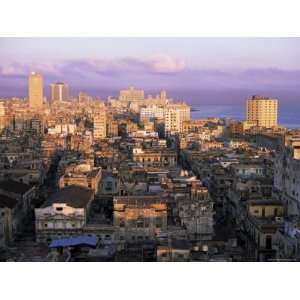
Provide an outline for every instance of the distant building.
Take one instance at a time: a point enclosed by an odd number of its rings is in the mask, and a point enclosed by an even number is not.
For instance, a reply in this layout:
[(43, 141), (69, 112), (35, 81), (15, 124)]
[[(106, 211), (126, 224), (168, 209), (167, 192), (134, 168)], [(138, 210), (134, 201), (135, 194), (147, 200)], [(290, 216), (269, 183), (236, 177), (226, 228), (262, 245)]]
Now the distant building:
[(1, 101), (0, 104), (0, 117), (6, 116), (5, 115), (5, 109), (4, 102)]
[(107, 134), (107, 130), (106, 111), (104, 105), (100, 110), (100, 108), (95, 112), (93, 120), (94, 130), (94, 139), (96, 140), (106, 138)]
[(133, 86), (131, 86), (127, 89), (121, 90), (120, 92), (119, 99), (120, 101), (129, 102), (141, 101), (144, 100), (144, 90), (135, 89)]
[(184, 125), (183, 127), (184, 121), (190, 120), (190, 107), (187, 105), (183, 103), (178, 103), (180, 104), (169, 104), (165, 107), (164, 114), (165, 130), (165, 134), (168, 135), (176, 133), (180, 133), (184, 131)]
[(118, 136), (118, 122), (114, 120), (109, 120), (111, 121), (107, 122), (107, 136), (111, 137), (115, 137)]
[(29, 76), (28, 87), (29, 106), (33, 109), (39, 109), (43, 107), (43, 79), (42, 75), (34, 72), (32, 72)]
[(270, 128), (274, 126), (277, 126), (278, 104), (278, 100), (260, 96), (252, 96), (251, 98), (247, 100), (246, 111), (246, 120), (249, 121), (253, 121), (257, 122), (257, 126), (263, 127)]
[(51, 84), (51, 101), (65, 101), (69, 100), (69, 88), (67, 84), (60, 82), (58, 82), (54, 84)]
[(163, 107), (159, 107), (155, 105), (150, 105), (152, 106), (148, 106), (141, 108), (140, 113), (140, 118), (141, 120), (146, 119), (153, 119), (151, 118), (159, 119), (163, 119), (164, 115), (164, 109)]

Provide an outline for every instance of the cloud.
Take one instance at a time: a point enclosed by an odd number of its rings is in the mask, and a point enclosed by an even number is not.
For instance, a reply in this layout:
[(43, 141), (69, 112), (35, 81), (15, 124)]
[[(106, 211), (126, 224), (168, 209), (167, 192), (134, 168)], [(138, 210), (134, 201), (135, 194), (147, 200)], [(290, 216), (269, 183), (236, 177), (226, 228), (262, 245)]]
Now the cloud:
[(72, 73), (81, 76), (87, 76), (91, 74), (99, 74), (105, 76), (118, 76), (128, 72), (133, 73), (166, 74), (175, 74), (185, 70), (185, 63), (182, 59), (178, 59), (165, 55), (158, 55), (158, 56), (142, 58), (137, 58), (127, 57), (115, 59), (86, 59), (70, 60), (61, 62), (49, 63), (23, 64), (17, 63), (7, 63), (0, 65), (0, 75), (5, 76), (27, 76), (30, 71), (35, 71), (40, 72), (45, 76), (65, 76), (65, 74)]
[(149, 61), (149, 65), (152, 69), (153, 73), (154, 72), (165, 74), (172, 73), (176, 73), (180, 72), (184, 70), (186, 66), (184, 60), (180, 59), (173, 58), (169, 56), (165, 55), (161, 55), (155, 57), (150, 60)]
[(2, 65), (0, 65), (0, 76), (7, 77), (26, 77), (32, 71), (40, 72), (40, 73), (51, 76), (57, 76), (61, 75), (61, 71), (58, 65), (49, 63), (28, 64), (14, 63), (5, 63)]

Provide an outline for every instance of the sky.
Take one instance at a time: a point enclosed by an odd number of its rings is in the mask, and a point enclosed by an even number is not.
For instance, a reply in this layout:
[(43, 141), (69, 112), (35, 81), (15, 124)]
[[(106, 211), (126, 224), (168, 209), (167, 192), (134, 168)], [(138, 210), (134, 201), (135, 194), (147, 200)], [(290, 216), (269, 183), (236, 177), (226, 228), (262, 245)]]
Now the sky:
[(155, 94), (164, 88), (174, 99), (183, 100), (193, 104), (204, 103), (238, 104), (244, 103), (246, 98), (254, 94), (262, 94), (266, 96), (278, 98), (281, 102), (287, 105), (299, 105), (300, 93), (300, 38), (0, 38), (0, 97), (17, 96), (25, 97), (27, 93), (27, 77), (30, 71), (40, 72), (44, 76), (46, 96), (49, 94), (49, 84), (58, 81), (69, 83), (71, 94), (76, 95), (80, 90), (102, 97), (117, 95), (119, 89), (132, 85), (136, 87), (145, 89), (148, 93)]

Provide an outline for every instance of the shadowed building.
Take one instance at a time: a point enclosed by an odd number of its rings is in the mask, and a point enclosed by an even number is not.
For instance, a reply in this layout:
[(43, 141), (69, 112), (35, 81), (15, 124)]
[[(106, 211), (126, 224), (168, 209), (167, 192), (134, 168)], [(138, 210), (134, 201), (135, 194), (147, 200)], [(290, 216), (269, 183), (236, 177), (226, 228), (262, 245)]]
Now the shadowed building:
[(133, 242), (148, 240), (153, 240), (156, 238), (156, 234), (167, 229), (167, 205), (159, 196), (126, 196), (124, 197), (114, 197), (113, 204), (114, 202), (114, 225), (117, 231), (119, 241)]

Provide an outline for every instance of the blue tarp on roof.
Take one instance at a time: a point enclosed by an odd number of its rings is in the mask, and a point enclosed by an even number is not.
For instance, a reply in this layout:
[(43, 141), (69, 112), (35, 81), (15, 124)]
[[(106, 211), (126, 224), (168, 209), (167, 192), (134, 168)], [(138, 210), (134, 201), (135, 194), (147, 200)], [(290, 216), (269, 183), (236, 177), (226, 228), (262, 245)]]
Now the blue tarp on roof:
[(96, 247), (98, 240), (97, 236), (77, 236), (79, 237), (74, 237), (62, 239), (53, 240), (49, 246), (51, 248), (61, 247), (80, 246), (87, 246)]

